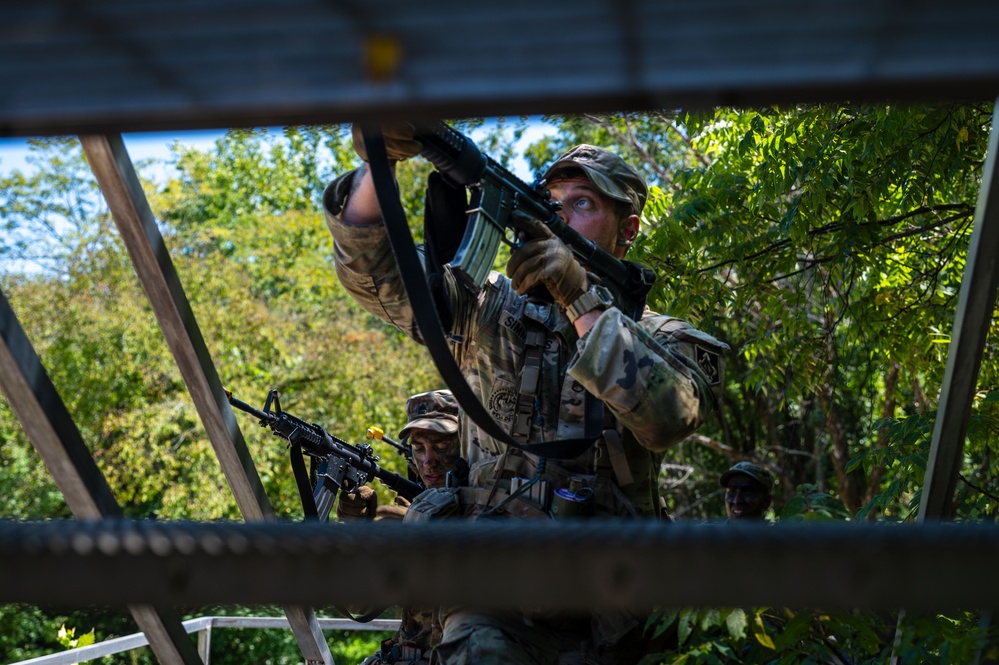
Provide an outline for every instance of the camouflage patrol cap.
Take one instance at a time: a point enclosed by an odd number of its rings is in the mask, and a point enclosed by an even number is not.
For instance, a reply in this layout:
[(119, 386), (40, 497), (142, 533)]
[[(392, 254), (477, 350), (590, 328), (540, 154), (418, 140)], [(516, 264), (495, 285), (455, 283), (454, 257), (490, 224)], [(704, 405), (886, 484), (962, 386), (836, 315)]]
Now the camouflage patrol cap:
[(772, 473), (761, 465), (746, 461), (742, 461), (735, 464), (721, 475), (719, 483), (722, 487), (726, 487), (733, 476), (740, 474), (747, 475), (763, 485), (767, 492), (771, 492), (774, 484), (774, 477)]
[(407, 401), (406, 408), (408, 423), (400, 432), (399, 437), (404, 438), (414, 429), (424, 429), (449, 434), (455, 434), (458, 430), (458, 404), (450, 390), (435, 390), (411, 396)]
[(543, 178), (549, 182), (556, 178), (558, 172), (568, 168), (576, 167), (581, 169), (593, 185), (602, 193), (612, 199), (630, 203), (634, 214), (641, 214), (648, 196), (648, 188), (644, 179), (638, 171), (616, 154), (606, 149), (590, 145), (582, 144), (571, 149), (558, 158), (546, 171)]

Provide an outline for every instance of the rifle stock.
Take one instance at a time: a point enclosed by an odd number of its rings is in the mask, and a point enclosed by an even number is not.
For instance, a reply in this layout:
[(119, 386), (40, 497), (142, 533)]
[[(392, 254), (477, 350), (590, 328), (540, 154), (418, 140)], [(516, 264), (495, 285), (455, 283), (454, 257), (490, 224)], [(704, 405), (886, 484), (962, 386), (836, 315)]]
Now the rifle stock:
[(531, 226), (524, 224), (526, 220), (540, 221), (569, 247), (587, 270), (596, 274), (615, 295), (620, 309), (636, 321), (642, 316), (647, 295), (655, 280), (655, 273), (649, 268), (633, 262), (620, 260), (571, 228), (558, 216), (559, 204), (552, 201), (543, 184), (529, 185), (479, 150), (473, 141), (445, 123), (440, 122), (430, 126), (418, 128), (415, 137), (424, 147), (420, 154), (453, 181), (468, 188), (472, 194), (466, 229), (460, 247), (449, 264), (454, 274), (475, 292), (482, 287), (493, 265), (501, 242), (514, 245), (507, 237), (508, 230), (515, 234), (531, 232)]

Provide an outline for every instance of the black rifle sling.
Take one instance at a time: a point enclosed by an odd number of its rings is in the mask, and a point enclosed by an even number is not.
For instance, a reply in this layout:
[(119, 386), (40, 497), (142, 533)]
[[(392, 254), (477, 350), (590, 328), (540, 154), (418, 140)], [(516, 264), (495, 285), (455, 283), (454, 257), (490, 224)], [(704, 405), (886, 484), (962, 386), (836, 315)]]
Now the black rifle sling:
[(300, 445), (294, 444), (290, 446), (291, 464), (303, 507), (305, 518), (318, 518), (318, 510), (316, 504), (310, 479), (310, 475), (305, 466), (303, 453)]
[[(318, 519), (318, 512), (309, 473), (304, 462), (304, 457), (301, 446), (293, 443), (290, 447), (291, 464), (302, 502), (305, 519)], [(333, 605), (340, 613), (356, 622), (367, 623), (380, 616), (388, 608), (376, 608), (362, 615), (355, 615), (347, 608), (337, 605)]]
[(382, 134), (378, 129), (365, 128), (362, 133), (375, 190), (388, 236), (419, 332), (442, 377), (464, 412), (486, 433), (507, 445), (541, 457), (556, 459), (574, 459), (584, 453), (595, 441), (600, 433), (591, 434), (589, 425), (595, 418), (587, 418), (586, 439), (566, 439), (530, 444), (519, 444), (494, 420), (467, 383), (451, 352), (426, 280), (423, 267), (398, 196), (398, 191), (389, 163)]
[(432, 171), (428, 177), (427, 188), (425, 197), (424, 230), (426, 261), (426, 279), (445, 333), (451, 333), (453, 316), (445, 291), (444, 265), (452, 260), (459, 247), (467, 222), (468, 201), (465, 187), (454, 183), (438, 171)]

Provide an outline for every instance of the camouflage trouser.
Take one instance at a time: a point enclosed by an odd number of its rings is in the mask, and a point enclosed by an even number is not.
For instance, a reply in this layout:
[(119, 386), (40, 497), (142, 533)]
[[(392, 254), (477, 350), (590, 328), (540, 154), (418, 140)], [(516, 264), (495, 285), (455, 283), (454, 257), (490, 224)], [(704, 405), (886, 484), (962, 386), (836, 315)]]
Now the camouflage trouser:
[(429, 665), (432, 645), (435, 641), (433, 622), (433, 611), (425, 608), (403, 608), (402, 624), (396, 633), (382, 642), (378, 651), (364, 660), (360, 665)]
[(429, 657), (422, 655), (416, 659), (404, 659), (389, 661), (384, 660), (381, 651), (366, 658), (360, 665), (429, 665)]
[(636, 665), (646, 653), (648, 642), (642, 636), (641, 625), (628, 632), (613, 646), (600, 646), (595, 638), (593, 619), (588, 615), (573, 617), (558, 615), (550, 618), (527, 620), (523, 614), (477, 611), (462, 608), (442, 614), (443, 626), (442, 637), (431, 658), (432, 665), (496, 665), (512, 663), (534, 665)]
[(412, 647), (390, 643), (386, 640), (379, 651), (363, 660), (361, 665), (430, 665), (430, 651)]
[(545, 665), (583, 665), (582, 655), (589, 632), (589, 619), (527, 620), (520, 614), (459, 609), (450, 611), (444, 619), (441, 643), (434, 650), (433, 662), (443, 665), (506, 665), (511, 663)]

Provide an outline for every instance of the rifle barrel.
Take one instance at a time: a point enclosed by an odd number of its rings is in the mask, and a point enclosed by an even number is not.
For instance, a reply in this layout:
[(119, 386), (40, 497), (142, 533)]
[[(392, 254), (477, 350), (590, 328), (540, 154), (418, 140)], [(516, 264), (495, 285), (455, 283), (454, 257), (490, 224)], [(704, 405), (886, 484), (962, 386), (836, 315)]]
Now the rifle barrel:
[(387, 443), (401, 453), (408, 454), (409, 450), (407, 446), (385, 435), (384, 430), (377, 426), (370, 426), (367, 430), (366, 434), (368, 438), (372, 438)]
[(230, 404), (234, 407), (255, 416), (262, 421), (270, 422), (276, 419), (275, 414), (269, 414), (252, 406), (245, 402), (234, 397), (230, 391), (224, 389), (224, 391)]

